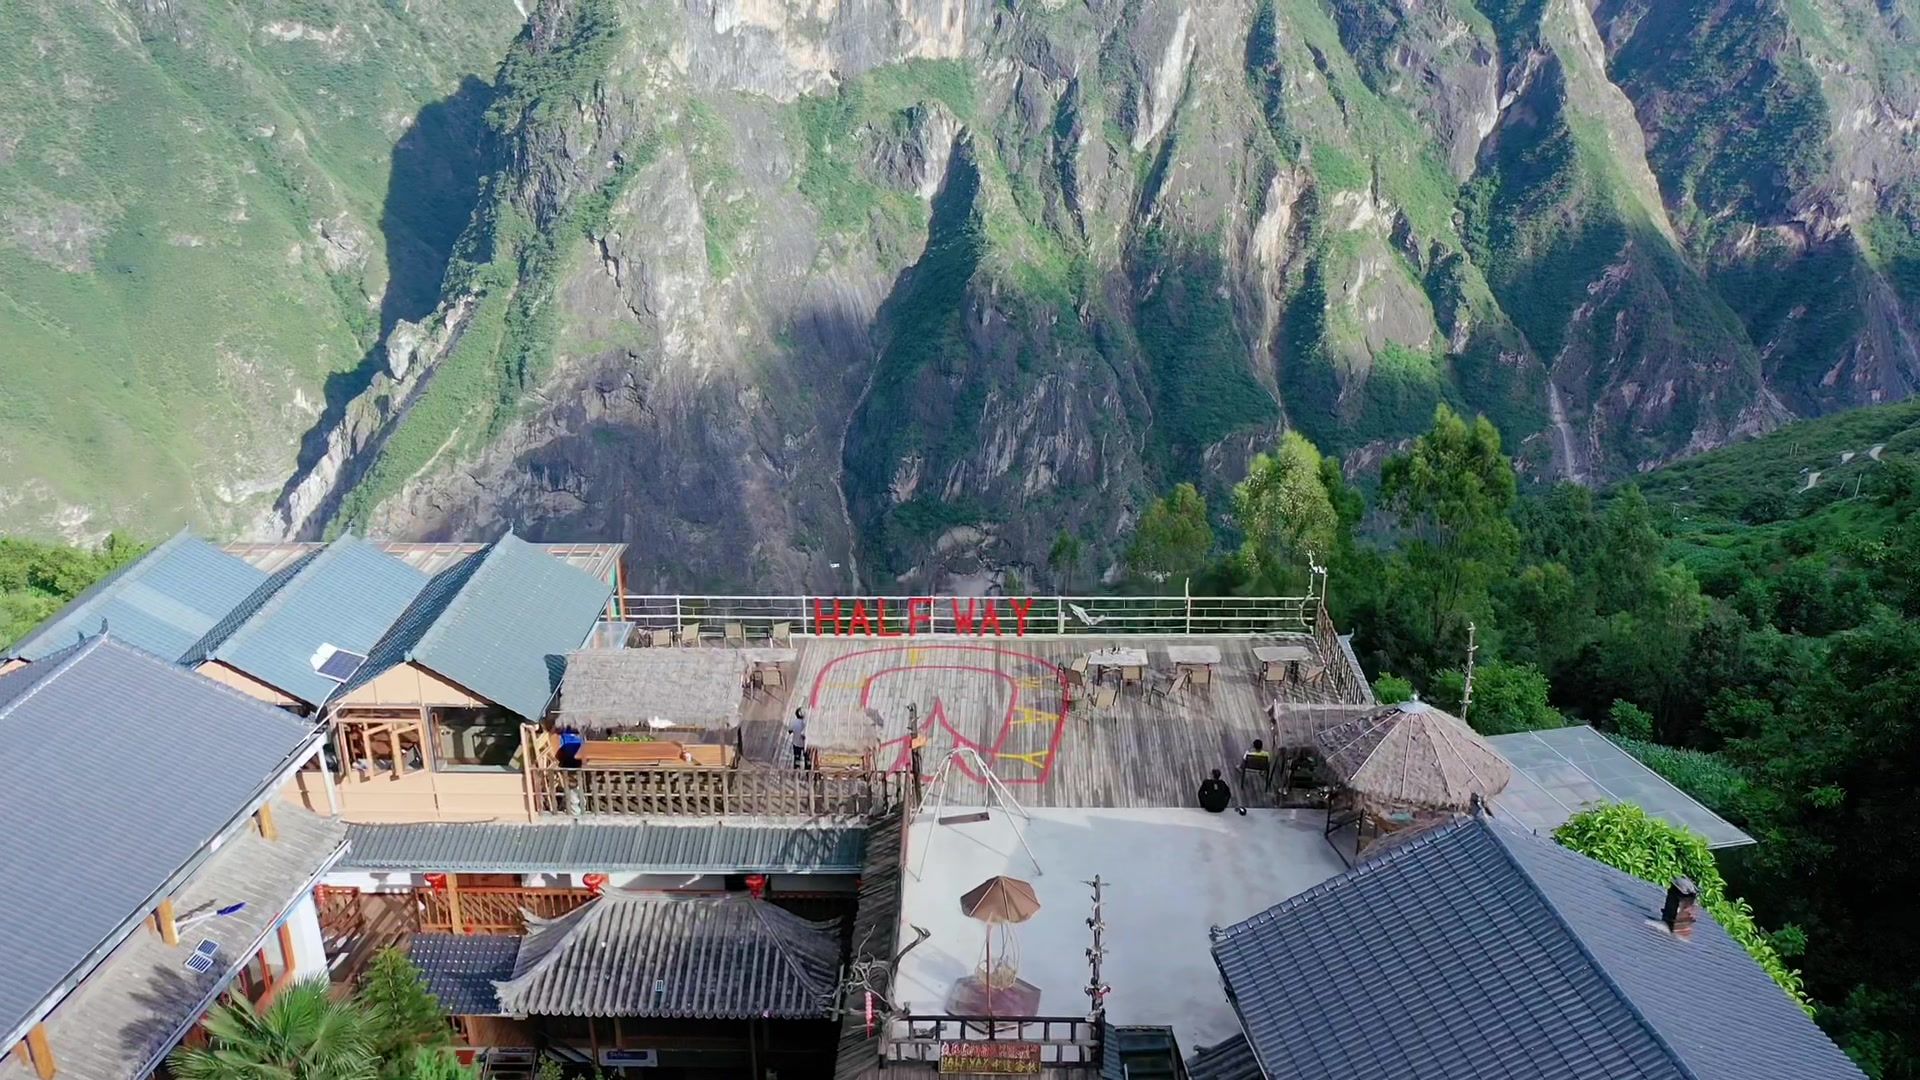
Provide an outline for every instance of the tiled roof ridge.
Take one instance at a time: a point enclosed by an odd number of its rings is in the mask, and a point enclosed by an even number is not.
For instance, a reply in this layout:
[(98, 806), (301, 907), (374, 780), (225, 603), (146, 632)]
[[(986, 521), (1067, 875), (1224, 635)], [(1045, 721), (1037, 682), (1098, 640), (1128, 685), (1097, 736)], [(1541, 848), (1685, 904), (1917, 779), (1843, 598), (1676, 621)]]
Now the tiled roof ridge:
[[(1541, 839), (1529, 832), (1494, 825), (1490, 819), (1474, 816), (1466, 821), (1486, 830), (1503, 859), (1530, 885), (1546, 910), (1568, 937), (1584, 961), (1647, 1034), (1683, 1077), (1698, 1080), (1698, 1075), (1590, 949), (1586, 940), (1555, 903), (1551, 893), (1511, 851), (1510, 842), (1540, 843), (1549, 845), (1567, 857), (1586, 860), (1588, 856), (1559, 846), (1555, 841)], [(1626, 873), (1591, 860), (1616, 873)]]
[(83, 639), (66, 650), (66, 655), (58, 660), (52, 670), (40, 676), (24, 692), (0, 706), (0, 720), (6, 719), (24, 703), (71, 668), (79, 659), (92, 653), (107, 640), (106, 633), (101, 633)]
[[(111, 572), (75, 596), (45, 621), (34, 627), (7, 648), (5, 655), (17, 654), (22, 647), (41, 638), (59, 628), (69, 619), (77, 617), (84, 605), (114, 597), (128, 587), (137, 568), (154, 562), (192, 537), (190, 530), (185, 526), (138, 557)], [(82, 640), (89, 636), (83, 628), (78, 636)]]
[[(178, 663), (193, 664), (220, 659), (227, 646), (263, 611), (278, 598), (307, 567), (322, 554), (324, 547), (307, 552), (268, 576), (230, 611), (215, 622), (213, 626), (178, 659)], [(226, 624), (236, 615), (240, 616), (229, 629)], [(252, 603), (257, 596), (261, 598), (258, 604)]]
[(209, 659), (221, 659), (228, 648), (245, 640), (274, 613), (282, 609), (296, 591), (299, 584), (327, 563), (339, 557), (339, 552), (349, 549), (362, 542), (349, 530), (299, 562), (298, 568), (285, 578), (267, 599), (244, 619), (209, 655)]
[(817, 984), (811, 976), (804, 958), (795, 955), (792, 938), (797, 929), (790, 925), (781, 925), (781, 920), (771, 913), (775, 911), (797, 923), (804, 925), (809, 932), (825, 932), (831, 924), (817, 923), (781, 909), (770, 903), (754, 899), (748, 894), (738, 894), (745, 898), (748, 908), (786, 964), (791, 974), (812, 993), (828, 997), (826, 1004), (831, 1004), (831, 997), (837, 986)]
[(1345, 887), (1350, 883), (1372, 875), (1423, 849), (1459, 832), (1473, 822), (1473, 818), (1461, 818), (1428, 831), (1377, 856), (1362, 859), (1343, 872), (1245, 919), (1220, 929), (1214, 939), (1215, 945), (1272, 922), (1313, 900)]
[(498, 566), (493, 557), (502, 549), (503, 542), (510, 538), (517, 539), (510, 528), (506, 533), (447, 569), (444, 573), (458, 573), (464, 566), (473, 566), (452, 588), (445, 603), (435, 612), (427, 627), (408, 649), (405, 657), (410, 663), (419, 654), (426, 652), (442, 633), (443, 619), (458, 605), (463, 594), (486, 574), (490, 567)]

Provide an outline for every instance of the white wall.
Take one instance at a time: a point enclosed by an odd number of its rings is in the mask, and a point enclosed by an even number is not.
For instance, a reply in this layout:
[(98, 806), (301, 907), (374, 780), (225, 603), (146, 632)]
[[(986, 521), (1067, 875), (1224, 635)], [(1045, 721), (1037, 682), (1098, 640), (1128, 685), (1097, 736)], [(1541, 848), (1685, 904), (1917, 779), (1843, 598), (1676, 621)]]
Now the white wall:
[(373, 872), (335, 871), (327, 874), (321, 883), (333, 887), (350, 888), (365, 892), (392, 890), (403, 890), (426, 885), (424, 875), (399, 872)]
[[(285, 921), (291, 932), (293, 947), (293, 973), (298, 978), (325, 978), (329, 971), (316, 907), (312, 894), (308, 893), (292, 909)], [(271, 944), (277, 947), (278, 941), (274, 939)]]

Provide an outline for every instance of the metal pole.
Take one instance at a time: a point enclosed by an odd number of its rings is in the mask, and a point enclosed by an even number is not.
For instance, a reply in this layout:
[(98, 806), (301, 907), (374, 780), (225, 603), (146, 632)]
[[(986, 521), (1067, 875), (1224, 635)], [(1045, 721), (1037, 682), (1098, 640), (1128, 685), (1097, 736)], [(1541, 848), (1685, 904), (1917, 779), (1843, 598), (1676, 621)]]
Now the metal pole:
[(1475, 657), (1477, 651), (1475, 623), (1469, 622), (1469, 636), (1463, 693), (1463, 699), (1461, 704), (1460, 719), (1465, 720), (1471, 699)]

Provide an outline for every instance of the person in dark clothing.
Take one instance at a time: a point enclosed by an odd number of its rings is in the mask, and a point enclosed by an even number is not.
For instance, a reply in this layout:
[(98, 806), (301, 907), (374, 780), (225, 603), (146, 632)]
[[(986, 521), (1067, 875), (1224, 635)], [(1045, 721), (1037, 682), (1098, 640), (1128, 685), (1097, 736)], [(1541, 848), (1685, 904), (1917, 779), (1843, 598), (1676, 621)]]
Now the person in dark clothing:
[(792, 750), (792, 768), (797, 769), (808, 768), (809, 760), (807, 754), (807, 712), (804, 706), (795, 709), (793, 718), (786, 724)]
[(1201, 807), (1211, 813), (1222, 813), (1232, 804), (1233, 795), (1230, 786), (1222, 779), (1221, 770), (1213, 769), (1209, 778), (1203, 780), (1198, 793), (1198, 800)]

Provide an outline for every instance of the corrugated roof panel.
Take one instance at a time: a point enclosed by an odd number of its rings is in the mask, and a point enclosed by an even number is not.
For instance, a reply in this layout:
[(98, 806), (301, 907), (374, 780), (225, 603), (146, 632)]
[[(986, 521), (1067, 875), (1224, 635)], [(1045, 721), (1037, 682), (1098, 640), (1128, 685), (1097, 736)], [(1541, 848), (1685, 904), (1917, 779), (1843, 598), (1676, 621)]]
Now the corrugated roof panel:
[[(0, 1034), (11, 1030), (124, 923), (143, 914), (146, 901), (231, 822), (313, 735), (310, 723), (109, 638), (92, 640), (43, 668), (39, 663), (0, 678), (0, 868)], [(14, 680), (32, 680), (30, 693), (7, 693)]]
[(502, 873), (613, 872), (670, 873), (860, 873), (866, 849), (865, 829), (853, 828), (719, 824), (549, 824), (425, 823), (352, 826), (352, 846), (341, 867), (366, 871)]
[(1700, 833), (1714, 849), (1752, 844), (1754, 839), (1654, 772), (1590, 726), (1582, 725), (1488, 737), (1487, 741), (1512, 764), (1515, 776), (1494, 802), (1496, 807), (1540, 834), (1548, 835), (1581, 809), (1608, 802), (1628, 802), (1669, 823)]
[(98, 632), (104, 620), (115, 639), (169, 660), (177, 658), (265, 580), (265, 573), (182, 531), (89, 588), (6, 651), (5, 656), (35, 661)]
[(341, 685), (314, 670), (310, 659), (324, 643), (365, 656), (427, 585), (427, 577), (365, 541), (344, 535), (292, 571), (223, 642), (209, 652), (208, 658), (225, 664), (314, 706), (326, 701)]
[(541, 717), (559, 685), (567, 654), (581, 647), (590, 637), (611, 595), (611, 586), (557, 560), (509, 533), (476, 557), (478, 565), (449, 570), (466, 578), (409, 651), (409, 659), (528, 720)]
[(1329, 1080), (1398, 1075), (1448, 1080), (1504, 1074), (1552, 1080), (1616, 1077), (1730, 1080), (1765, 1075), (1858, 1080), (1861, 1074), (1740, 948), (1704, 914), (1690, 941), (1676, 939), (1657, 923), (1664, 891), (1498, 820), (1466, 818), (1393, 846), (1342, 875), (1218, 934), (1213, 952), (1255, 1055), (1268, 1075), (1311, 1075)]

